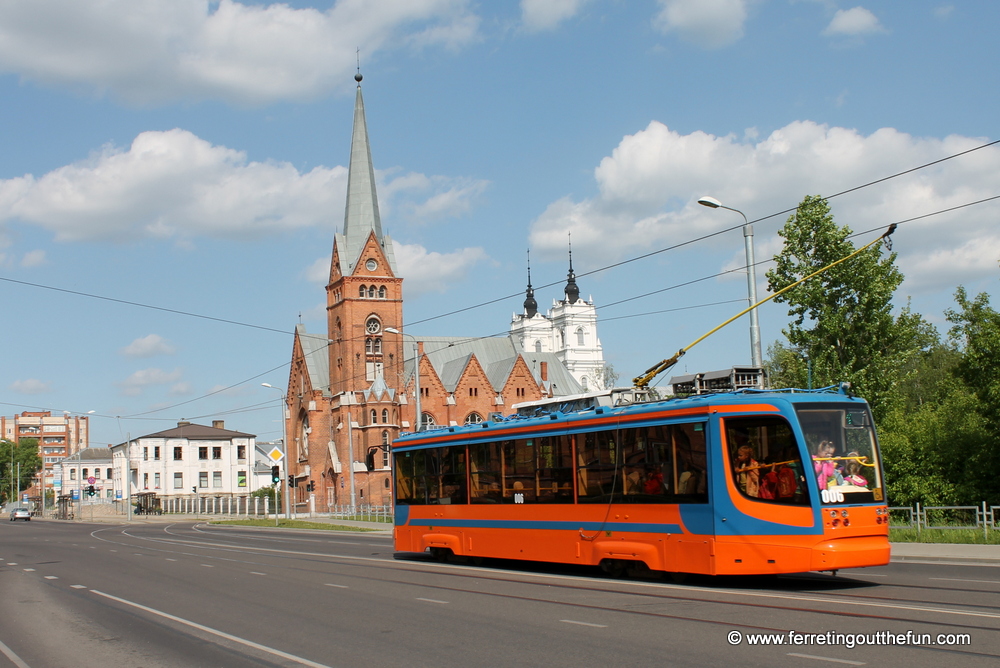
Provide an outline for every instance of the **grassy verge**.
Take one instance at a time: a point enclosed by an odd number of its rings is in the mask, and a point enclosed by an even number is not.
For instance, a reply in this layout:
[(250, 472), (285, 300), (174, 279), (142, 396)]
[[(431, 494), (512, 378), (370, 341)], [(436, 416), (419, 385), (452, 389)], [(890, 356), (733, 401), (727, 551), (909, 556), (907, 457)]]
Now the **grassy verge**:
[(338, 531), (367, 532), (375, 530), (363, 527), (332, 524), (299, 520), (295, 520), (279, 519), (277, 525), (273, 519), (269, 520), (265, 519), (249, 519), (245, 520), (212, 520), (210, 524), (244, 526), (290, 528)]
[(1000, 530), (988, 529), (985, 535), (983, 529), (921, 529), (919, 533), (914, 528), (890, 528), (890, 542), (972, 544), (981, 544), (1000, 545)]

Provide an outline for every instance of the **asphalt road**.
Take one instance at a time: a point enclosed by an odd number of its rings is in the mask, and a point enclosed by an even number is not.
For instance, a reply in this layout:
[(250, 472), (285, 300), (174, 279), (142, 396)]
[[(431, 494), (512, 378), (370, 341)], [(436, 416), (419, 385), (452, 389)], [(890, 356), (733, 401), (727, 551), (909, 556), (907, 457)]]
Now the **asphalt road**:
[[(29, 523), (0, 522), (0, 668), (259, 666), (708, 666), (747, 665), (771, 668), (786, 666), (995, 666), (1000, 655), (1000, 568), (992, 566), (899, 563), (832, 576), (811, 574), (774, 578), (613, 580), (595, 570), (512, 563), (437, 563), (422, 555), (394, 555), (388, 536), (212, 526), (190, 522), (125, 526), (33, 521)], [(776, 635), (785, 645), (753, 645), (755, 634)], [(910, 644), (906, 632), (942, 643), (956, 639), (960, 644)]]

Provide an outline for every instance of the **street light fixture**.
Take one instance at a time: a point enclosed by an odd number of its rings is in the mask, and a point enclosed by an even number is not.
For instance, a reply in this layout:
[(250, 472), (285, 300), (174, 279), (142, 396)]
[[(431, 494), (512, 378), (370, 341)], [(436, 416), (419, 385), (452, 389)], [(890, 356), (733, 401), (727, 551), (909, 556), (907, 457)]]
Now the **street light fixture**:
[[(748, 289), (748, 296), (751, 307), (757, 303), (753, 235), (753, 229), (744, 213), (740, 210), (723, 205), (719, 200), (706, 196), (698, 200), (698, 204), (711, 208), (721, 208), (739, 213), (744, 219), (745, 223), (743, 227), (747, 267)], [(750, 327), (752, 366), (758, 368), (762, 367), (761, 343), (757, 309), (755, 308), (750, 311)]]
[(383, 330), (389, 333), (398, 334), (405, 337), (409, 337), (413, 340), (416, 351), (415, 356), (414, 389), (415, 395), (415, 403), (416, 423), (414, 431), (420, 432), (422, 423), (421, 398), (419, 381), (420, 375), (420, 360), (419, 345), (416, 338), (412, 335), (404, 333), (397, 329), (391, 327), (387, 327)]
[[(289, 469), (288, 441), (285, 426), (286, 395), (282, 389), (265, 382), (260, 385), (281, 392), (281, 402), (280, 406), (282, 435), (281, 439), (285, 465), (284, 486), (285, 513), (287, 520), (291, 518), (290, 512), (291, 504), (289, 493), (288, 477)], [(275, 518), (277, 525), (278, 511), (277, 506), (275, 509)]]

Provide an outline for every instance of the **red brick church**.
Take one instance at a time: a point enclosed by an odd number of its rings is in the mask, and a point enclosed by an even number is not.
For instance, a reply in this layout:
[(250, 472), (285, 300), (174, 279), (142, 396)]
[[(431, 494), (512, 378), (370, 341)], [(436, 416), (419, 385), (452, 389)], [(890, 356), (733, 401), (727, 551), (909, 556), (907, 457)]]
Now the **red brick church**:
[[(327, 298), (327, 333), (309, 334), (301, 323), (296, 327), (287, 392), (286, 467), (296, 483), (290, 494), (296, 513), (329, 512), (335, 507), (391, 504), (389, 444), (402, 432), (416, 430), (419, 403), (422, 429), (473, 423), (513, 413), (512, 405), (549, 396), (570, 395), (603, 388), (604, 361), (596, 329), (596, 310), (592, 302), (580, 298), (571, 263), (564, 300), (555, 300), (547, 316), (538, 312), (529, 276), (524, 312), (513, 316), (509, 336), (480, 338), (413, 335), (403, 327), (403, 282), (396, 265), (391, 238), (382, 232), (359, 73), (343, 233), (335, 233)], [(420, 402), (413, 392), (419, 386)]]

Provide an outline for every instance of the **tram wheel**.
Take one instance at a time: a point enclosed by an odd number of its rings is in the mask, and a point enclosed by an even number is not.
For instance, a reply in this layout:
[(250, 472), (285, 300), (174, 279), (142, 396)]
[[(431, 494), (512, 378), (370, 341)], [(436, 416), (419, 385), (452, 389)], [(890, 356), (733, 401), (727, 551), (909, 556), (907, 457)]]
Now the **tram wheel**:
[(432, 547), (428, 549), (430, 554), (436, 561), (443, 562), (447, 561), (452, 552), (449, 548)]
[(601, 560), (600, 567), (610, 578), (620, 578), (624, 576), (626, 571), (626, 563), (620, 560), (610, 559)]

